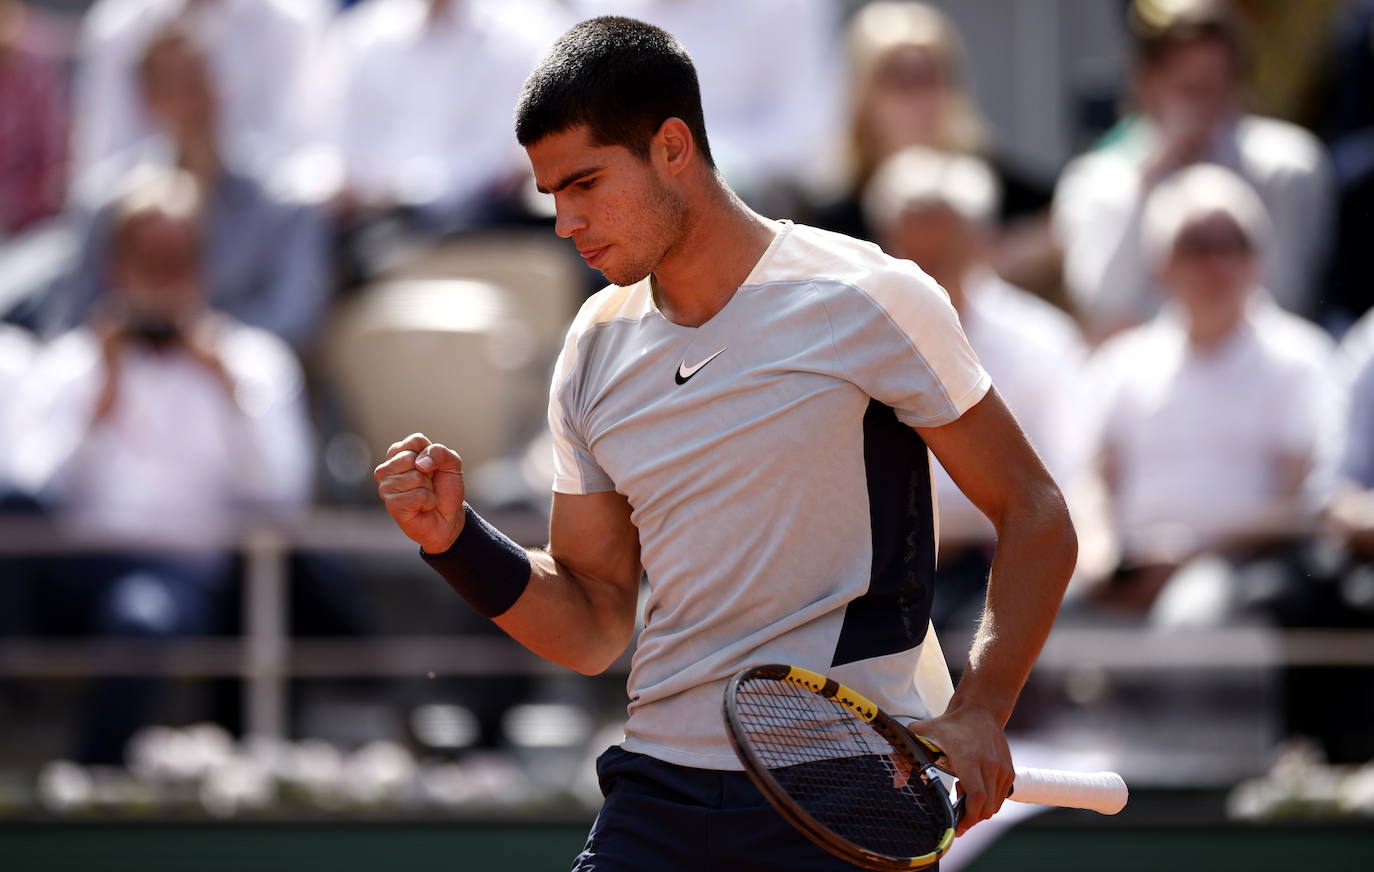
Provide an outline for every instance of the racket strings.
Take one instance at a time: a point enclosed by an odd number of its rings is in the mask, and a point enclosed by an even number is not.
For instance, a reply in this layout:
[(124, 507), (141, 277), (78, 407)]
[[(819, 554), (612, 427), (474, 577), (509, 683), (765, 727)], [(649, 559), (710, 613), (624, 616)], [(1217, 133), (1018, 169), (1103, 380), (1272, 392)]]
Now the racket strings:
[(758, 679), (742, 682), (736, 696), (738, 721), (761, 762), (790, 797), (817, 822), (866, 850), (894, 857), (914, 857), (935, 850), (948, 826), (948, 811), (921, 780), (920, 763), (896, 747), (874, 727), (856, 717), (841, 705), (780, 680)]

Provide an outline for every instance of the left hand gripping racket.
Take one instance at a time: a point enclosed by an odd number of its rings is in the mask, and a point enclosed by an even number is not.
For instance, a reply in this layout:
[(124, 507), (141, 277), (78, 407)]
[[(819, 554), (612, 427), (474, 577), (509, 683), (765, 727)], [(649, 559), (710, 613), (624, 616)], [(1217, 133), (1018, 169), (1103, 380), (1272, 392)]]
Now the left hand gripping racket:
[[(784, 818), (822, 848), (858, 866), (875, 870), (917, 870), (932, 865), (950, 848), (962, 808), (940, 778), (940, 749), (923, 739), (915, 740), (909, 731), (860, 694), (815, 672), (786, 665), (765, 665), (745, 669), (728, 681), (724, 702), (726, 728), (732, 744), (750, 779)], [(1016, 768), (1013, 798), (1022, 802), (1087, 809), (1113, 815), (1125, 806), (1128, 789), (1118, 774)]]

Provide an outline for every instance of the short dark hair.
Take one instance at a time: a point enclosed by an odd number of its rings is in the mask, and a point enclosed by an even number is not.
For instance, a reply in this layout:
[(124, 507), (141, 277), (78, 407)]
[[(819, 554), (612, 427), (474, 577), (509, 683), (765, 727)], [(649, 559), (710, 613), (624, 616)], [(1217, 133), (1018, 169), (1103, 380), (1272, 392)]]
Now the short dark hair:
[(1243, 79), (1248, 75), (1250, 66), (1248, 38), (1242, 22), (1220, 4), (1202, 3), (1170, 15), (1159, 14), (1152, 18), (1139, 10), (1148, 5), (1138, 1), (1133, 6), (1130, 22), (1135, 38), (1137, 61), (1143, 69), (1157, 69), (1172, 59), (1179, 48), (1193, 44), (1210, 42), (1220, 46), (1230, 55), (1237, 77)]
[(586, 124), (595, 145), (622, 145), (643, 159), (648, 159), (650, 141), (666, 119), (677, 117), (685, 123), (708, 166), (714, 167), (707, 137), (696, 70), (682, 43), (661, 29), (628, 17), (608, 16), (581, 21), (558, 39), (526, 81), (516, 109), (516, 136), (522, 147), (531, 145), (546, 137)]

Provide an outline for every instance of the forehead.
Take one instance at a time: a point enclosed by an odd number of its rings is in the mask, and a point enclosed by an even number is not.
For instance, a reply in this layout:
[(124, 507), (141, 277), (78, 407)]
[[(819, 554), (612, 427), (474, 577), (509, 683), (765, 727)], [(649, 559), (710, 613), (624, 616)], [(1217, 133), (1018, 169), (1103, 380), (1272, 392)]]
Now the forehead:
[(526, 147), (538, 188), (545, 191), (555, 191), (575, 180), (577, 175), (588, 171), (621, 165), (634, 158), (631, 152), (622, 145), (598, 145), (593, 142), (589, 128), (584, 124), (566, 130), (548, 135)]

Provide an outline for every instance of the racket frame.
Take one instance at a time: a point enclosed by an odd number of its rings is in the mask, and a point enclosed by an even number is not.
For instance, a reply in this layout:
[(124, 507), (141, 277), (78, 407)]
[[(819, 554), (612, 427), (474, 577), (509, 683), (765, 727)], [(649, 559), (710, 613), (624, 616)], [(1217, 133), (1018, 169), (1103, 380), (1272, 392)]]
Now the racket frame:
[[(875, 870), (905, 870), (925, 868), (940, 860), (954, 840), (958, 812), (939, 776), (939, 768), (925, 748), (913, 740), (912, 734), (864, 696), (832, 679), (800, 667), (778, 664), (769, 664), (743, 669), (729, 680), (724, 697), (724, 718), (729, 739), (748, 776), (764, 796), (787, 821), (819, 846), (848, 861)], [(787, 682), (839, 705), (870, 725), (893, 746), (895, 752), (904, 753), (912, 763), (910, 778), (918, 779), (934, 800), (934, 808), (946, 810), (945, 830), (935, 849), (924, 855), (900, 858), (872, 851), (836, 833), (816, 819), (790, 797), (785, 789), (773, 776), (745, 735), (738, 711), (738, 688), (746, 681), (759, 679)]]

